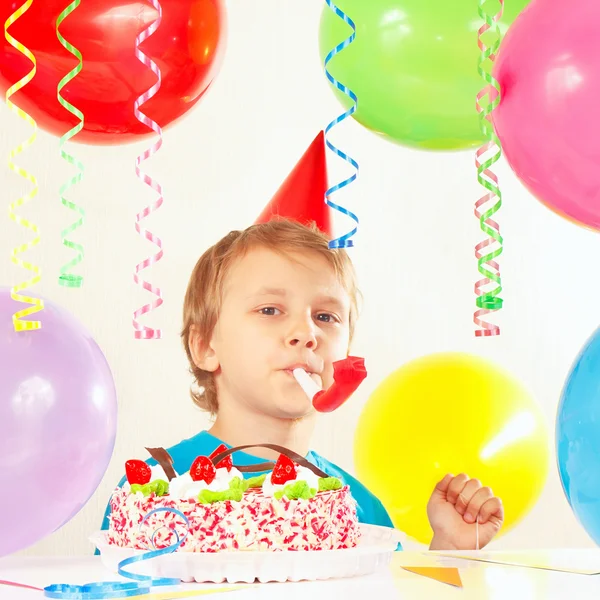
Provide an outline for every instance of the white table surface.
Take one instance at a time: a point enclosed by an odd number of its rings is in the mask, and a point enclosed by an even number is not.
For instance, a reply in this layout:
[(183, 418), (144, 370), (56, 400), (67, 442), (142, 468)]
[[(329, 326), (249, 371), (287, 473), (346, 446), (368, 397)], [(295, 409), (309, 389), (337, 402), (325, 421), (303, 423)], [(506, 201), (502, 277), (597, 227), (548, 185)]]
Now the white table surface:
[[(469, 600), (542, 600), (564, 599), (573, 600), (600, 599), (600, 575), (586, 575), (510, 566), (501, 566), (428, 553), (396, 552), (393, 558), (391, 566), (369, 576), (313, 582), (242, 585), (240, 591), (197, 597), (218, 600), (316, 600), (320, 599), (335, 600), (371, 599), (438, 600), (454, 599)], [(102, 581), (115, 581), (121, 579), (103, 567), (99, 557), (7, 557), (0, 560), (0, 580), (9, 580), (42, 588), (53, 583), (81, 584)], [(405, 571), (401, 566), (453, 566), (459, 569), (464, 588), (458, 588)], [(0, 585), (0, 600), (42, 600), (43, 592)], [(229, 584), (187, 584), (179, 586), (177, 590), (225, 587)], [(581, 551), (591, 562), (600, 564), (600, 551), (596, 550)], [(155, 588), (156, 592), (163, 593), (174, 588)]]

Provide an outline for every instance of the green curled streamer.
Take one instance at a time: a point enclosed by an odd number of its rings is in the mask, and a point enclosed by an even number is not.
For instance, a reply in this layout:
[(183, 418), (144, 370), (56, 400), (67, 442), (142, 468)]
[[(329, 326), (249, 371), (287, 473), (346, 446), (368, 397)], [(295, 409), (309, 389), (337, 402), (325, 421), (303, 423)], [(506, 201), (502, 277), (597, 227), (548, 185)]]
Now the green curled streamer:
[(56, 26), (57, 37), (64, 48), (79, 60), (77, 66), (61, 79), (57, 88), (57, 98), (61, 105), (81, 121), (59, 139), (59, 144), (61, 157), (77, 169), (77, 173), (61, 186), (59, 192), (63, 206), (77, 213), (78, 219), (68, 227), (62, 230), (61, 235), (63, 246), (75, 252), (76, 256), (60, 269), (59, 284), (63, 286), (77, 288), (82, 286), (83, 276), (71, 273), (71, 270), (83, 260), (83, 246), (71, 240), (67, 237), (83, 224), (84, 216), (84, 210), (75, 203), (67, 199), (65, 195), (72, 186), (81, 182), (83, 175), (83, 164), (64, 149), (65, 144), (83, 128), (84, 122), (84, 114), (61, 96), (61, 89), (82, 71), (83, 64), (81, 52), (63, 37), (58, 29), (66, 17), (70, 15), (80, 4), (80, 0), (73, 0), (60, 14), (57, 19)]
[[(475, 204), (475, 215), (479, 220), (481, 230), (489, 237), (475, 246), (475, 254), (478, 261), (478, 269), (483, 278), (476, 282), (475, 287), (477, 310), (474, 315), (474, 322), (480, 329), (475, 331), (476, 336), (491, 336), (500, 334), (500, 327), (482, 320), (484, 315), (502, 308), (503, 300), (499, 295), (502, 291), (500, 269), (496, 259), (503, 252), (503, 242), (498, 223), (492, 218), (502, 205), (502, 197), (497, 176), (490, 169), (501, 158), (501, 143), (494, 130), (491, 115), (500, 102), (500, 84), (484, 66), (493, 64), (500, 47), (501, 34), (498, 22), (502, 15), (504, 0), (499, 0), (499, 10), (494, 14), (488, 13), (489, 0), (478, 0), (478, 14), (485, 22), (478, 32), (478, 45), (481, 51), (478, 63), (478, 72), (486, 84), (477, 97), (477, 106), (481, 131), (488, 141), (476, 152), (477, 180), (487, 191)], [(483, 42), (483, 35), (490, 31), (489, 41)], [(487, 101), (484, 105), (481, 101), (487, 96)], [(489, 205), (483, 210), (483, 205)], [(492, 290), (488, 287), (492, 283)]]

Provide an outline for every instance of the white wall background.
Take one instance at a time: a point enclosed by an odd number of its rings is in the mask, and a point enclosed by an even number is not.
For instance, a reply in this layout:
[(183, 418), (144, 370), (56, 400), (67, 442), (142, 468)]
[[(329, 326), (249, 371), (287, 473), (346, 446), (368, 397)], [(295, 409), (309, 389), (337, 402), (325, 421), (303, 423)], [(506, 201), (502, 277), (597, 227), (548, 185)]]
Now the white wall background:
[[(85, 245), (84, 286), (81, 290), (62, 289), (57, 283), (59, 268), (70, 256), (60, 246), (60, 230), (72, 216), (59, 205), (58, 189), (70, 173), (59, 158), (57, 139), (43, 133), (21, 162), (40, 178), (41, 191), (37, 200), (21, 212), (42, 226), (42, 244), (30, 257), (43, 267), (43, 281), (35, 290), (69, 309), (89, 327), (112, 365), (120, 400), (119, 430), (113, 460), (94, 497), (74, 519), (55, 534), (25, 552), (29, 554), (68, 554), (92, 552), (87, 536), (98, 528), (108, 495), (121, 474), (125, 459), (142, 455), (144, 445), (170, 445), (204, 428), (208, 421), (188, 400), (189, 375), (178, 335), (182, 300), (190, 271), (201, 252), (230, 230), (250, 225), (318, 131), (341, 111), (322, 73), (317, 40), (322, 1), (248, 0), (229, 2), (229, 42), (222, 71), (209, 94), (185, 120), (165, 133), (163, 149), (145, 168), (163, 184), (167, 201), (148, 225), (164, 241), (165, 255), (149, 279), (163, 288), (165, 304), (144, 322), (164, 329), (164, 341), (134, 341), (131, 323), (132, 312), (152, 296), (138, 291), (132, 282), (133, 266), (153, 249), (134, 233), (134, 214), (153, 197), (134, 175), (134, 159), (150, 142), (115, 148), (72, 146), (85, 165), (85, 179), (73, 192), (88, 214), (80, 238)], [(474, 152), (439, 154), (405, 149), (382, 140), (352, 121), (337, 127), (332, 139), (359, 161), (360, 178), (337, 198), (360, 216), (360, 226), (353, 254), (366, 300), (354, 352), (369, 358), (370, 374), (353, 403), (320, 421), (313, 447), (351, 471), (353, 433), (362, 405), (380, 380), (407, 360), (435, 351), (458, 350), (482, 354), (510, 370), (530, 388), (545, 411), (551, 433), (561, 387), (574, 356), (598, 323), (600, 283), (595, 278), (595, 257), (600, 250), (600, 238), (557, 217), (530, 196), (504, 163), (498, 169), (505, 202), (499, 217), (506, 245), (501, 259), (505, 304), (500, 316), (502, 336), (477, 340), (473, 335), (474, 281), (479, 277), (472, 248), (482, 238), (472, 208), (481, 191), (475, 179)], [(564, 499), (553, 460), (549, 481), (538, 504), (522, 523), (495, 543), (494, 548), (580, 547), (593, 545), (576, 521)], [(12, 285), (24, 276), (10, 262), (9, 253), (29, 235), (9, 220), (5, 209), (0, 215), (0, 285)], [(29, 134), (27, 128), (1, 104), (0, 158)], [(1, 160), (2, 203), (6, 206), (27, 188)], [(343, 162), (329, 153), (330, 180), (337, 181), (347, 173)], [(338, 220), (338, 231), (346, 232), (347, 222)]]

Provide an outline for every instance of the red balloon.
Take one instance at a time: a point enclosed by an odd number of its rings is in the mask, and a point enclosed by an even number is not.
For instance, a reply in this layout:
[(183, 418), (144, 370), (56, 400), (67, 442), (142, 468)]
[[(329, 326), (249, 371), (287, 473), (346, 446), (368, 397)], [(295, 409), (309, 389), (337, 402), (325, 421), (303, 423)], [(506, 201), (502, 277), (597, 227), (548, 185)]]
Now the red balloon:
[[(91, 144), (121, 144), (139, 140), (153, 132), (134, 117), (134, 101), (156, 83), (155, 74), (135, 57), (135, 38), (158, 17), (158, 12), (144, 0), (84, 0), (61, 24), (60, 33), (83, 54), (83, 70), (63, 88), (60, 95), (84, 113), (84, 128), (71, 140)], [(193, 107), (210, 87), (220, 67), (225, 47), (226, 27), (224, 0), (162, 0), (162, 21), (156, 32), (142, 44), (141, 50), (153, 60), (161, 70), (162, 84), (156, 95), (140, 107), (141, 111), (164, 128), (178, 119)], [(31, 82), (10, 99), (32, 116), (41, 128), (57, 136), (63, 135), (78, 123), (78, 119), (61, 106), (57, 99), (57, 86), (61, 80), (78, 62), (59, 42), (56, 32), (57, 16), (69, 5), (69, 0), (40, 0), (32, 5), (9, 29), (10, 34), (32, 51), (37, 61), (37, 73)], [(31, 62), (3, 38), (0, 60), (0, 88), (3, 93), (31, 70)], [(3, 23), (24, 1), (0, 2), (0, 19)]]

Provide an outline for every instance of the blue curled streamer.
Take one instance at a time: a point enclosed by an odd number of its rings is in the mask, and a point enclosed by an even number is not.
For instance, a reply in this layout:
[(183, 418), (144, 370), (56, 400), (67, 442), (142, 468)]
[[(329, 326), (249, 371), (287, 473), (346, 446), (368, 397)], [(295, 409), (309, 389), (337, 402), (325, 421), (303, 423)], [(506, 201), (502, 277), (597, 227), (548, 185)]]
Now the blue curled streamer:
[[(140, 528), (151, 515), (161, 512), (169, 512), (177, 515), (184, 520), (187, 531), (181, 540), (176, 530), (172, 530), (178, 539), (174, 544), (162, 549), (150, 551), (140, 555), (130, 557), (120, 562), (117, 567), (118, 574), (141, 583), (127, 582), (99, 582), (82, 585), (54, 584), (43, 588), (45, 597), (60, 600), (103, 600), (117, 598), (128, 598), (150, 593), (152, 587), (165, 586), (172, 586), (180, 584), (180, 579), (172, 578), (155, 578), (126, 571), (124, 567), (134, 563), (154, 558), (161, 555), (174, 552), (183, 544), (189, 533), (189, 521), (185, 515), (177, 509), (164, 507), (151, 510), (144, 518), (140, 524)], [(154, 539), (156, 531), (151, 535), (151, 542), (155, 549)]]
[[(353, 32), (348, 38), (344, 40), (328, 53), (324, 61), (325, 74), (332, 85), (345, 94), (354, 102), (353, 106), (328, 124), (325, 130), (325, 138), (327, 146), (338, 156), (352, 165), (356, 171), (352, 176), (328, 189), (325, 194), (327, 205), (352, 218), (358, 226), (359, 220), (356, 215), (347, 209), (331, 201), (329, 196), (351, 183), (357, 178), (359, 167), (358, 163), (348, 155), (336, 147), (326, 138), (332, 128), (356, 112), (358, 99), (355, 93), (346, 86), (334, 78), (327, 68), (329, 61), (336, 55), (352, 43), (356, 36), (356, 27), (354, 22), (330, 0), (326, 0), (327, 6), (339, 17), (352, 28)], [(356, 226), (352, 231), (329, 242), (329, 248), (346, 248), (355, 246), (350, 238), (358, 231)]]

